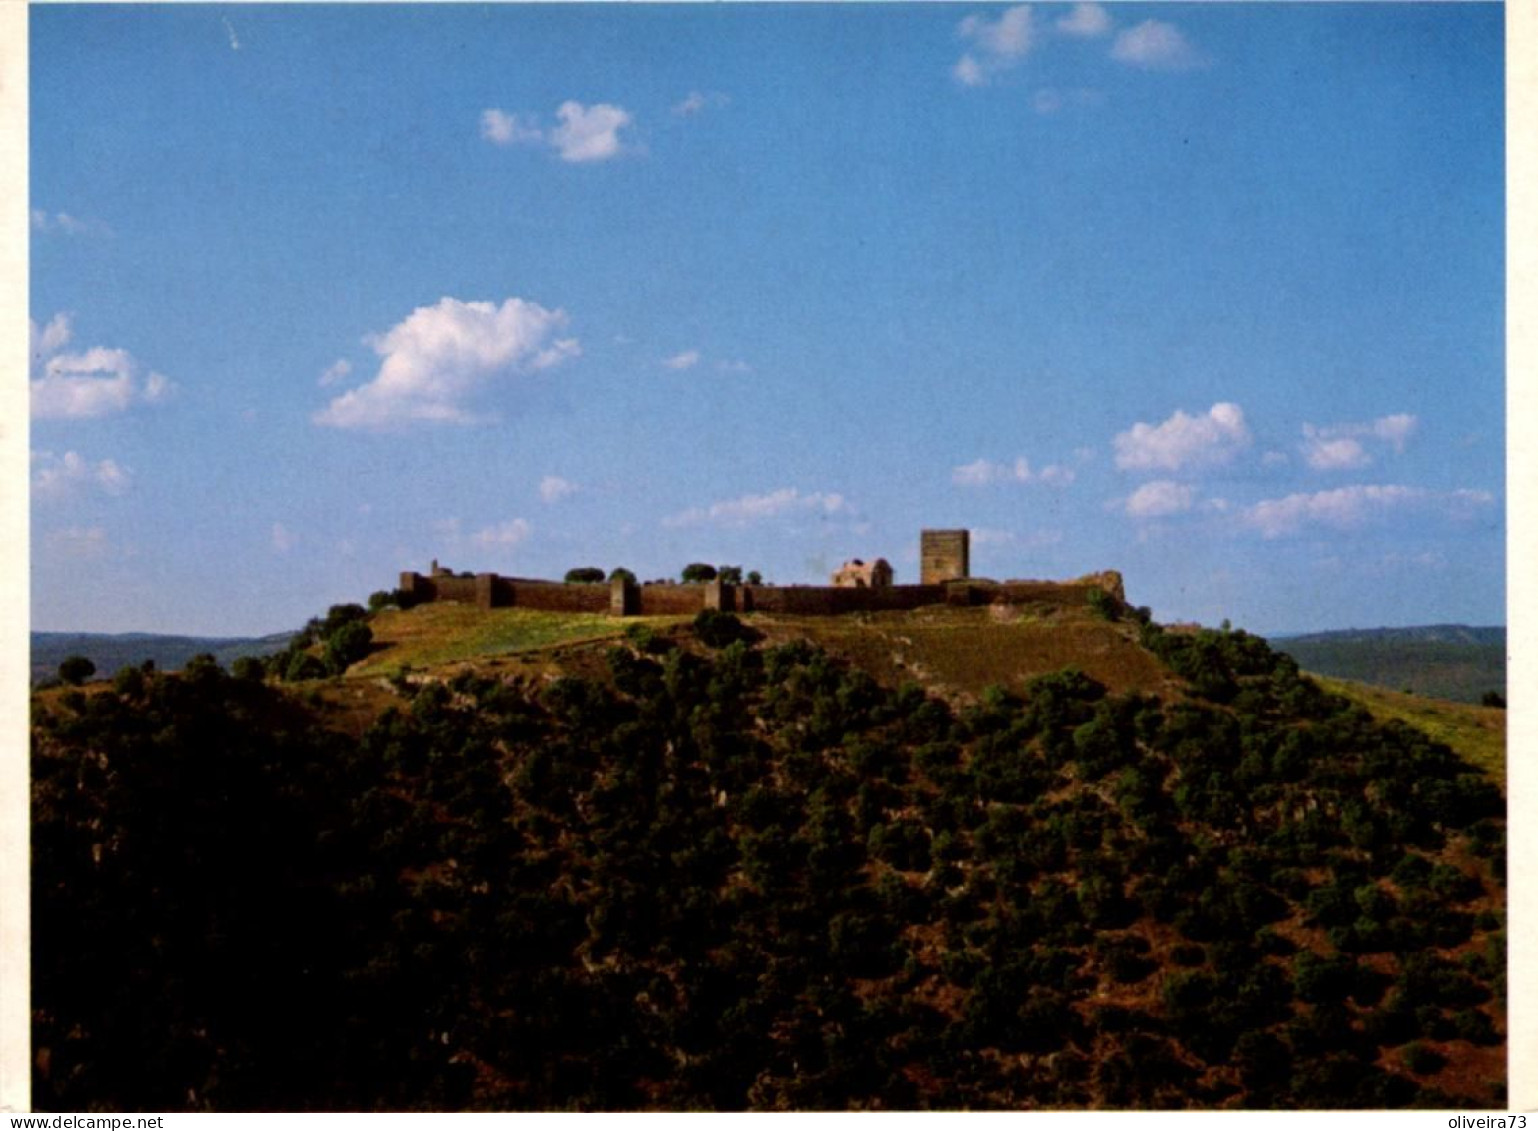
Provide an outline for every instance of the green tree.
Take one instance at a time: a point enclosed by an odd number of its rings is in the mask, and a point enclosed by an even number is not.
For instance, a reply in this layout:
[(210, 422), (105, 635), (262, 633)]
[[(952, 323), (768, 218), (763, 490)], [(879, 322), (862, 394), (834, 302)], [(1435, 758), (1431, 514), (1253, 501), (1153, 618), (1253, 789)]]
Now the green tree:
[(283, 672), (283, 677), (287, 683), (322, 678), (327, 674), (326, 665), (316, 656), (306, 651), (299, 651), (291, 654)]
[(373, 634), (368, 625), (358, 622), (349, 622), (327, 637), (324, 649), (325, 666), (333, 674), (341, 674), (346, 668), (367, 656), (372, 644)]
[(60, 663), (58, 669), (59, 678), (64, 682), (72, 686), (79, 686), (94, 675), (97, 669), (93, 661), (86, 657), (79, 655), (72, 655)]
[(742, 567), (736, 566), (723, 565), (718, 568), (717, 578), (727, 584), (738, 585), (742, 584), (743, 574)]
[(577, 567), (568, 570), (564, 576), (564, 581), (569, 584), (591, 584), (604, 582), (606, 574), (601, 568), (593, 567)]
[(138, 699), (144, 694), (147, 682), (147, 677), (141, 669), (132, 665), (125, 665), (116, 675), (114, 681), (114, 689), (119, 695), (129, 699)]
[(261, 658), (253, 656), (244, 656), (236, 659), (232, 665), (231, 674), (238, 679), (260, 682), (266, 677), (266, 666)]
[(681, 577), (684, 582), (707, 582), (713, 580), (717, 577), (717, 571), (715, 567), (705, 563), (695, 562), (685, 566), (681, 573)]
[(634, 572), (624, 567), (616, 567), (608, 574), (608, 580), (612, 582), (617, 579), (622, 579), (629, 583), (634, 584), (638, 581)]

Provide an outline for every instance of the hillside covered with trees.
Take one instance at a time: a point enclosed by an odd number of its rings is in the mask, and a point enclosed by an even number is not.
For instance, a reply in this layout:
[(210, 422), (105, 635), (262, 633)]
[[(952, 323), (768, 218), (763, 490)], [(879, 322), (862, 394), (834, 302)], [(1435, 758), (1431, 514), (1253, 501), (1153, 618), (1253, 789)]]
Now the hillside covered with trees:
[(1125, 628), (1180, 693), (1115, 692), (1072, 667), (951, 703), (912, 683), (883, 682), (806, 640), (770, 641), (729, 615), (707, 614), (673, 634), (640, 626), (538, 679), (464, 668), (451, 676), (397, 674), (372, 720), (341, 727), (316, 682), (281, 685), (250, 664), (236, 677), (205, 660), (176, 675), (127, 670), (112, 683), (41, 693), (33, 706), (34, 1107), (45, 1110), (448, 1109), (932, 1109), (1498, 1106), (1504, 1102), (1504, 798), (1490, 779), (1408, 725), (1384, 724), (1301, 676), (1295, 663), (1244, 632), (1166, 633), (1153, 624)]

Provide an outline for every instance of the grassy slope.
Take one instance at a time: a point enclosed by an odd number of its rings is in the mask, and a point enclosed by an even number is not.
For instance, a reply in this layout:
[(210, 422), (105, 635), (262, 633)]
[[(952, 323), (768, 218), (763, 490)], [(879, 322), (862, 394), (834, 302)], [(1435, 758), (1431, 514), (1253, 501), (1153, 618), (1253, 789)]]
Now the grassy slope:
[(831, 617), (750, 617), (747, 621), (766, 633), (771, 643), (803, 636), (857, 665), (883, 684), (894, 687), (911, 680), (946, 698), (974, 697), (993, 684), (1018, 692), (1029, 679), (1073, 665), (1115, 692), (1173, 690), (1178, 683), (1137, 641), (1135, 627), (1108, 623), (1087, 612), (1057, 608), (1020, 608), (927, 608), (908, 613), (885, 613)]
[[(747, 617), (771, 644), (803, 636), (844, 657), (890, 687), (912, 680), (945, 697), (971, 698), (993, 683), (1018, 691), (1030, 678), (1073, 665), (1117, 692), (1175, 692), (1179, 683), (1137, 642), (1130, 626), (1114, 625), (1072, 610), (1012, 610), (931, 608), (913, 612), (830, 617)], [(438, 604), (403, 612), (386, 611), (373, 620), (377, 651), (348, 672), (349, 680), (394, 675), (406, 666), (416, 669), (448, 667), (499, 657), (525, 660), (539, 669), (565, 668), (564, 663), (545, 664), (552, 650), (617, 640), (632, 623), (665, 630), (688, 624), (689, 617), (629, 618), (621, 622), (602, 614), (566, 614), (517, 609), (483, 611), (468, 605)], [(1380, 719), (1398, 719), (1417, 727), (1486, 771), (1505, 787), (1505, 712), (1316, 675), (1320, 684), (1363, 705)]]
[(414, 668), (435, 667), (487, 657), (523, 654), (570, 644), (620, 638), (629, 624), (669, 625), (689, 618), (631, 618), (621, 621), (604, 614), (567, 614), (515, 608), (484, 611), (474, 606), (446, 603), (426, 605), (406, 612), (384, 611), (371, 622), (377, 648), (368, 659), (349, 670), (348, 676), (376, 677), (396, 674), (405, 664)]
[(1396, 719), (1411, 725), (1451, 748), (1466, 760), (1484, 770), (1504, 788), (1506, 760), (1506, 711), (1407, 694), (1359, 683), (1315, 675), (1315, 679), (1326, 689), (1359, 703), (1380, 720)]
[(1331, 634), (1315, 637), (1272, 641), (1275, 648), (1291, 654), (1305, 670), (1327, 676), (1477, 704), (1485, 693), (1492, 691), (1504, 693), (1506, 681), (1506, 649), (1504, 640), (1487, 639), (1468, 629), (1469, 638), (1417, 638), (1407, 631), (1393, 633)]

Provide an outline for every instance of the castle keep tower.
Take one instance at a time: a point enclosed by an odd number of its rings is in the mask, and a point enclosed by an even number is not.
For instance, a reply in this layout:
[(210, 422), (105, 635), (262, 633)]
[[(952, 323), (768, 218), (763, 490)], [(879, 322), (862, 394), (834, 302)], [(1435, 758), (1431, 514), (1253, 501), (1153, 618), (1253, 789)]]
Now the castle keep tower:
[(926, 585), (939, 584), (949, 581), (967, 578), (970, 574), (969, 563), (969, 531), (965, 529), (952, 530), (921, 530), (920, 566), (921, 574), (920, 583)]

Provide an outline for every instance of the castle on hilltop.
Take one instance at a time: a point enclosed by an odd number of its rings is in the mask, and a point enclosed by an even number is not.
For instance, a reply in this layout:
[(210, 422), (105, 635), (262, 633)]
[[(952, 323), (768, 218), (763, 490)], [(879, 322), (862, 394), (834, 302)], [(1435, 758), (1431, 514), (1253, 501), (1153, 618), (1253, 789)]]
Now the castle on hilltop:
[(967, 529), (921, 531), (919, 584), (894, 585), (892, 566), (884, 559), (850, 559), (825, 586), (737, 584), (716, 580), (700, 583), (639, 583), (622, 575), (600, 585), (508, 577), (493, 573), (457, 574), (433, 561), (429, 574), (401, 572), (399, 590), (411, 603), (460, 602), (486, 609), (512, 607), (576, 613), (607, 613), (614, 616), (687, 615), (710, 609), (732, 612), (822, 616), (858, 612), (908, 610), (931, 605), (960, 606), (1039, 603), (1082, 606), (1096, 589), (1119, 601), (1126, 601), (1121, 574), (1111, 570), (1070, 581), (1015, 580), (1000, 582), (970, 577), (970, 535)]

